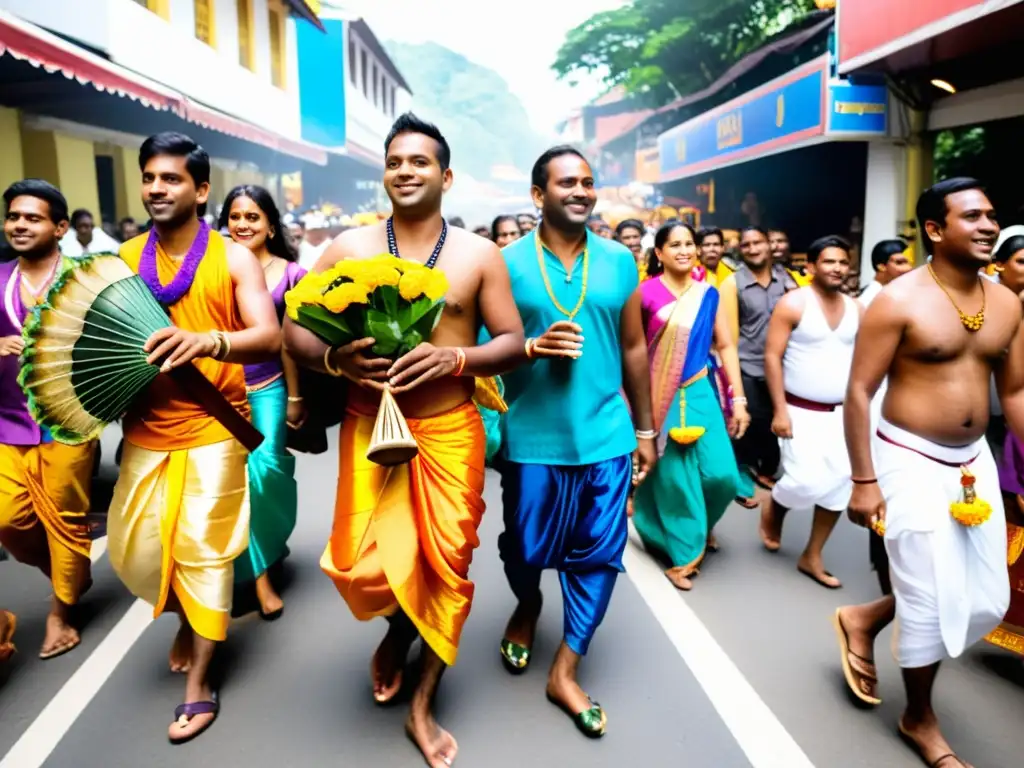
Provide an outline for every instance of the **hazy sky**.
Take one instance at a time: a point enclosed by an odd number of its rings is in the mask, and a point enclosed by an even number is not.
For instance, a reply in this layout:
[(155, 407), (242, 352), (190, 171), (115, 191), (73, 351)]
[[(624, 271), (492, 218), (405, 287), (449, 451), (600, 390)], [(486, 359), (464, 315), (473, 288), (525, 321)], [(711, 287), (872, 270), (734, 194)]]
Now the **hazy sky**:
[(573, 107), (582, 105), (601, 92), (600, 83), (591, 78), (574, 87), (563, 81), (558, 81), (550, 67), (567, 31), (579, 25), (594, 13), (622, 6), (626, 0), (580, 0), (574, 3), (563, 0), (345, 0), (339, 3), (362, 14), (379, 38), (408, 42), (434, 41), (464, 55), (472, 61), (495, 70), (508, 82), (511, 91), (520, 98), (537, 130), (548, 131)]

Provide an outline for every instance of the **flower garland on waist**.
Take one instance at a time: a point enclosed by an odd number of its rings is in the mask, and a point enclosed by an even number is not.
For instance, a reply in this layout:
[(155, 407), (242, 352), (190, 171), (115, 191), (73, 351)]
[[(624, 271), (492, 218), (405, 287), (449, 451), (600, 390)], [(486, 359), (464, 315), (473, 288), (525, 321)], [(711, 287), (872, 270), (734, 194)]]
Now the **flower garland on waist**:
[(962, 475), (960, 481), (962, 491), (960, 500), (950, 504), (950, 511), (953, 518), (962, 525), (972, 527), (980, 525), (988, 521), (992, 513), (992, 508), (989, 503), (977, 497), (974, 486), (976, 478), (965, 465), (960, 467)]
[(158, 236), (155, 226), (150, 230), (148, 238), (141, 254), (139, 266), (139, 275), (154, 296), (163, 306), (168, 307), (179, 301), (188, 291), (192, 285), (202, 259), (206, 252), (211, 230), (204, 220), (200, 219), (198, 232), (174, 278), (165, 287), (160, 280), (157, 265), (157, 252)]

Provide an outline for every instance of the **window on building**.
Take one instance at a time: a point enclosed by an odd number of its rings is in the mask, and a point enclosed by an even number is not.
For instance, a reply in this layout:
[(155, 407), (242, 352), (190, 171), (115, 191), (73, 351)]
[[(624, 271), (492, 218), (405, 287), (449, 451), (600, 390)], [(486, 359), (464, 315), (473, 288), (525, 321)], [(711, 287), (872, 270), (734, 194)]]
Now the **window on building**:
[(396, 87), (392, 85), (390, 92), (390, 116), (394, 117), (396, 113)]
[(376, 107), (378, 104), (378, 100), (379, 78), (376, 63), (373, 63), (371, 70), (372, 94), (372, 102)]
[(237, 14), (239, 46), (239, 61), (240, 65), (252, 71), (255, 70), (253, 17), (252, 0), (237, 0)]
[(363, 95), (368, 97), (368, 59), (366, 50), (361, 50), (360, 57), (361, 68), (360, 66), (362, 91)]
[(357, 60), (356, 47), (354, 41), (350, 38), (348, 42), (348, 62), (350, 73), (350, 82), (354, 85), (358, 85), (357, 74)]
[(269, 6), (269, 32), (271, 56), (271, 82), (277, 87), (282, 88), (286, 86), (285, 24), (286, 15), (278, 1), (272, 0)]
[(214, 4), (213, 0), (194, 0), (195, 30), (195, 37), (213, 48), (215, 45), (215, 27)]
[(167, 20), (169, 17), (169, 0), (135, 0), (136, 3)]

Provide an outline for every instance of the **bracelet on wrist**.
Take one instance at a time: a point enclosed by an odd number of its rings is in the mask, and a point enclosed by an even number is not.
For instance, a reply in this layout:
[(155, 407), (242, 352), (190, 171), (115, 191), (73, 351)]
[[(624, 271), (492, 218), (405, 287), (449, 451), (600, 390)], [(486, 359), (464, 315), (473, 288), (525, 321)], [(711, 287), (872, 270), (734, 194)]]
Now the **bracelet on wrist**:
[(635, 436), (639, 439), (656, 439), (659, 434), (658, 430), (651, 429), (649, 430), (635, 430)]
[(210, 331), (209, 334), (213, 342), (214, 346), (209, 355), (210, 358), (217, 360), (221, 352), (223, 344), (220, 336), (217, 331)]
[(463, 348), (459, 347), (455, 347), (456, 359), (456, 364), (451, 374), (453, 376), (461, 376), (465, 368), (466, 362), (466, 354)]
[(740, 404), (747, 405), (748, 401), (747, 397), (742, 396), (740, 397), (735, 397), (731, 398), (731, 403), (735, 405)]
[(534, 349), (536, 342), (536, 338), (527, 338), (525, 342), (525, 354), (528, 359), (533, 359), (534, 355)]
[(304, 401), (303, 397), (299, 396), (290, 396), (286, 399), (288, 403), (300, 403)]
[(330, 359), (331, 355), (336, 349), (333, 347), (328, 347), (325, 351), (323, 358), (323, 367), (328, 374), (334, 377), (339, 378), (343, 376), (344, 372), (339, 368), (333, 366)]
[(857, 485), (866, 485), (877, 484), (878, 482), (877, 478), (851, 478), (852, 482)]

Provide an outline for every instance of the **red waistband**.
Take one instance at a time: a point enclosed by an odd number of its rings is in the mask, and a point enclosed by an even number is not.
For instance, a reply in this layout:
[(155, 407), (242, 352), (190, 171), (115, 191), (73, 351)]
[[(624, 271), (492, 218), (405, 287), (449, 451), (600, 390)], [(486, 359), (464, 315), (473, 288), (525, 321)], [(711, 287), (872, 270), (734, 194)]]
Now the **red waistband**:
[(885, 435), (880, 429), (875, 432), (879, 438), (890, 444), (915, 453), (923, 457), (947, 467), (956, 468), (970, 465), (977, 459), (980, 454), (977, 454), (969, 460), (962, 462), (952, 462), (944, 460), (931, 456), (920, 451), (902, 444)]
[(820, 412), (834, 412), (838, 407), (842, 406), (842, 403), (830, 404), (815, 402), (786, 392), (785, 397), (787, 403), (794, 406), (813, 411)]

